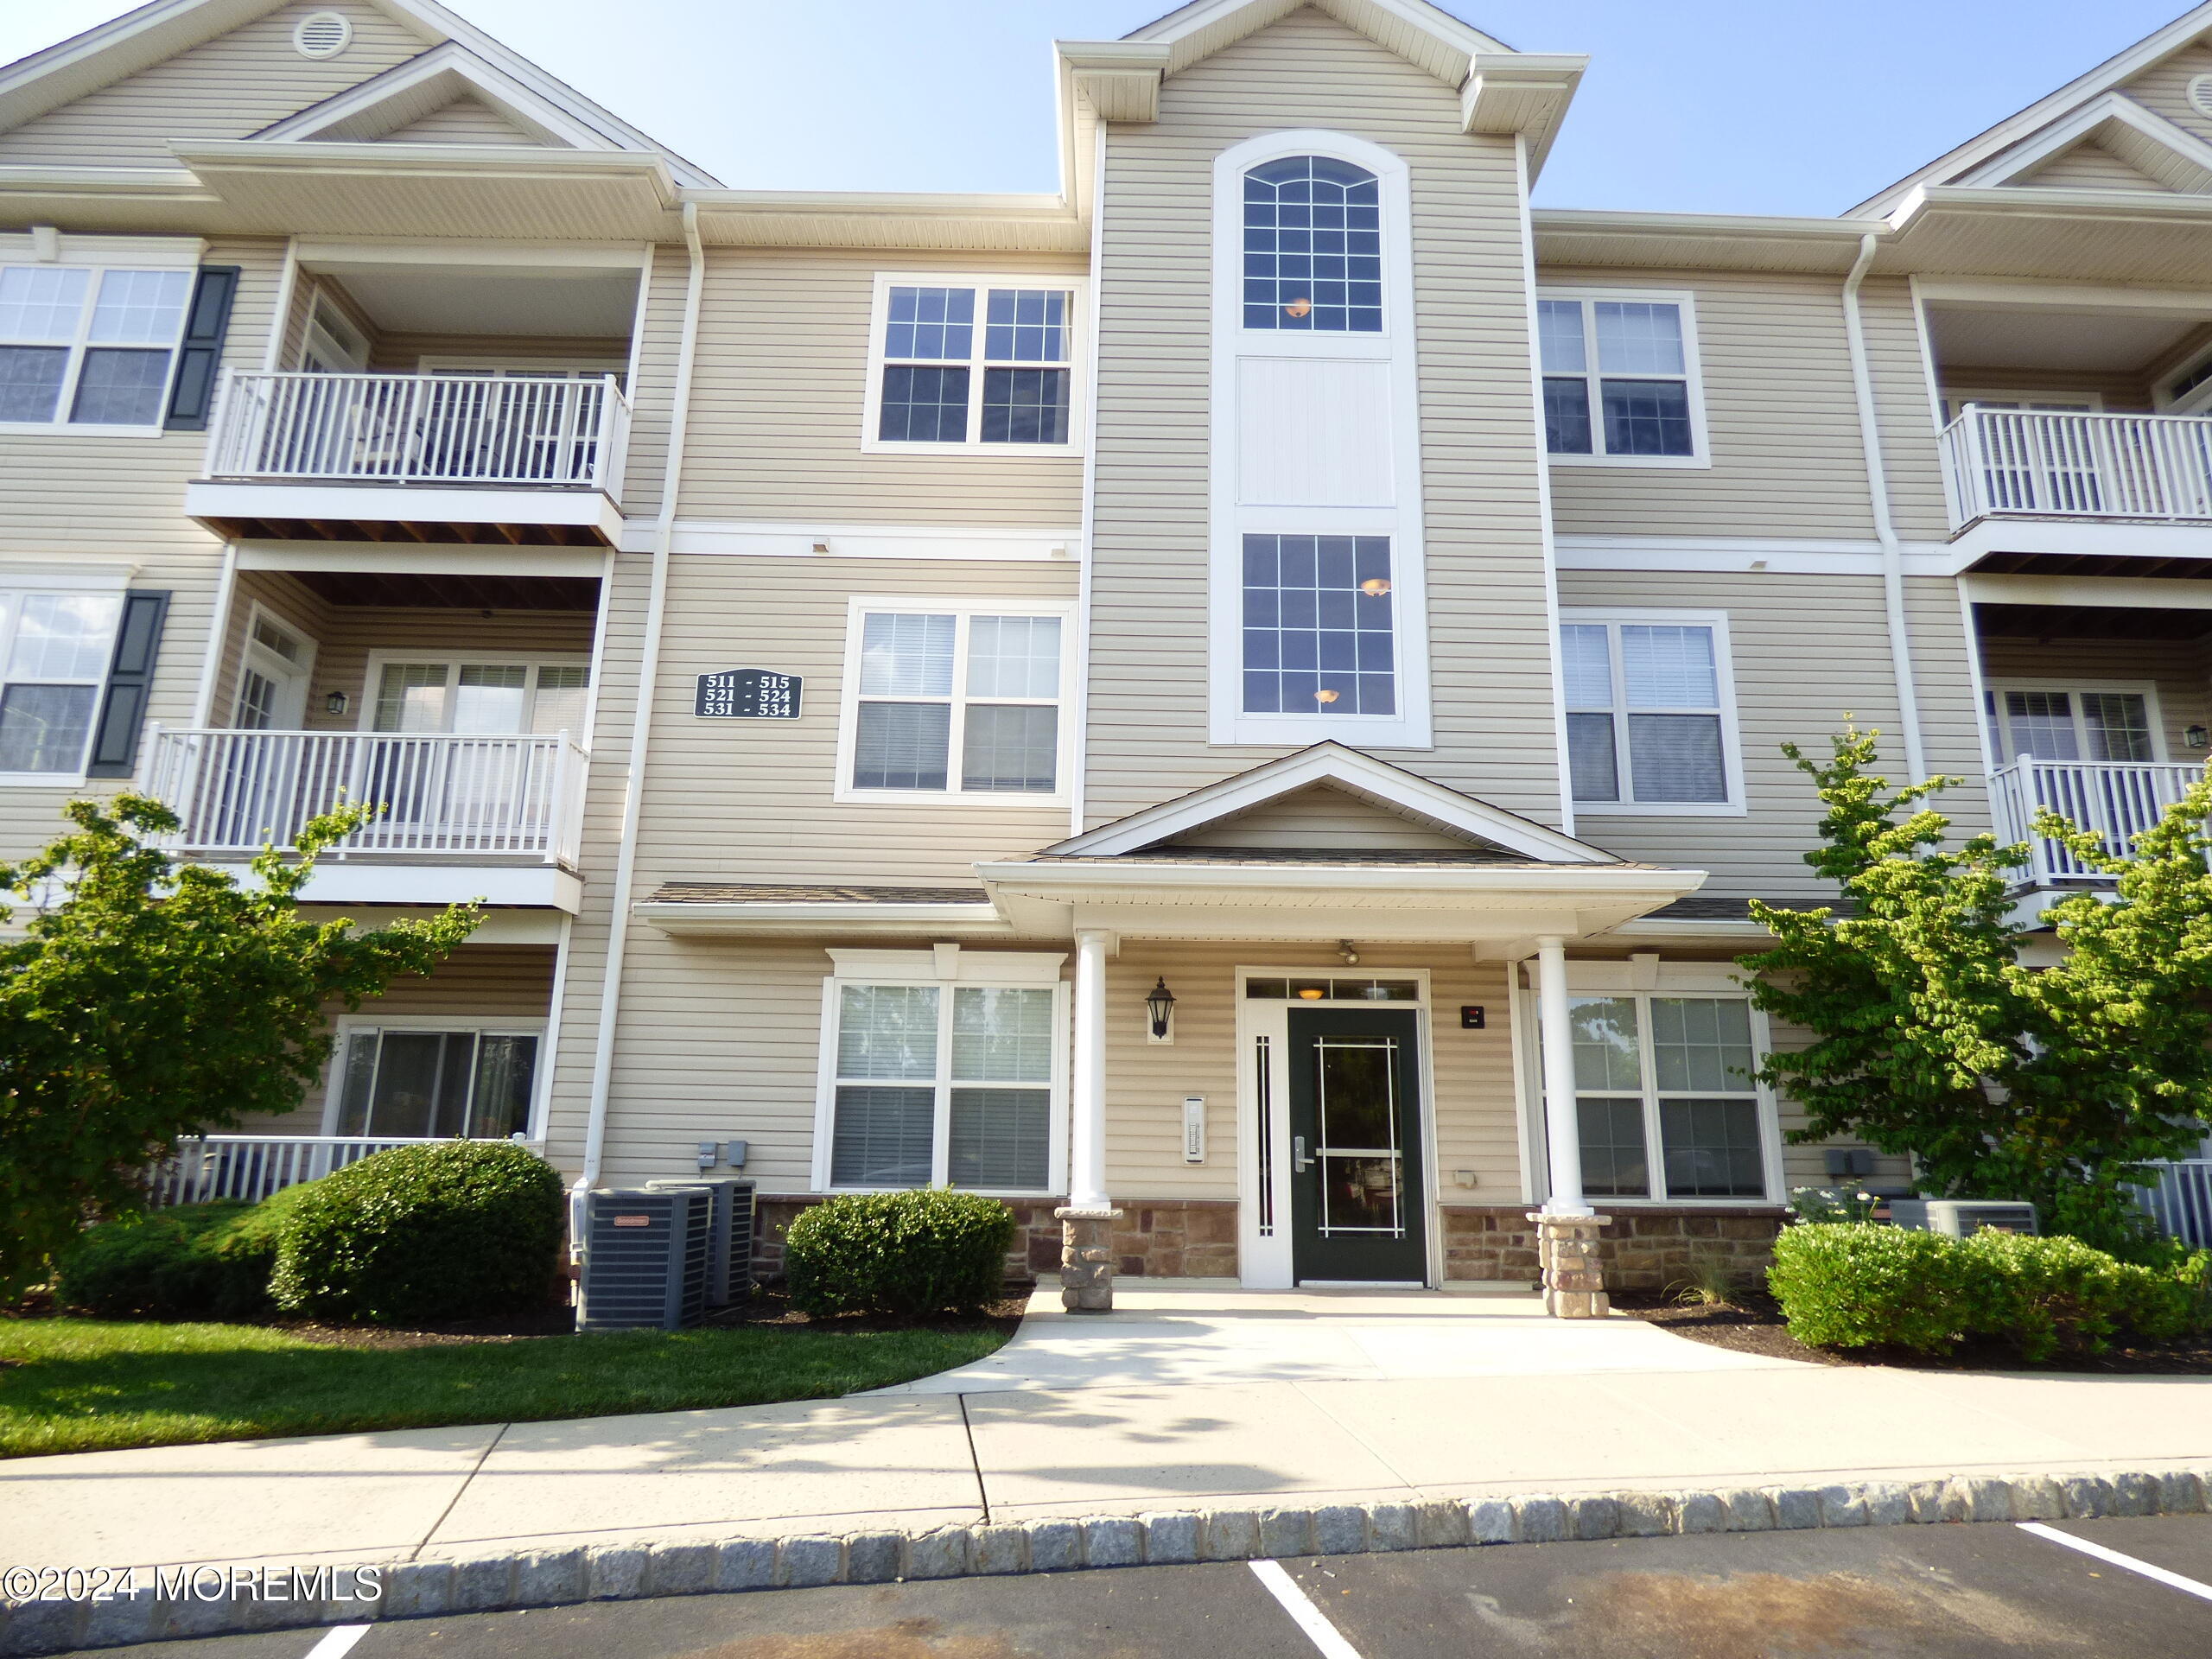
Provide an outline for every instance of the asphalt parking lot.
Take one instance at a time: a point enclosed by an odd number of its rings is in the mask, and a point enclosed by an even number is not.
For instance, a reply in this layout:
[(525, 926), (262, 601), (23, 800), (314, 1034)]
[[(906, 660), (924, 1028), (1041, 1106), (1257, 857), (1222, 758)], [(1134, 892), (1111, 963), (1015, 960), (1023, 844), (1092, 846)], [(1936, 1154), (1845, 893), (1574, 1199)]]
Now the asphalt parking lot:
[(1918, 1659), (2126, 1655), (2131, 1659), (2201, 1659), (2212, 1650), (2212, 1516), (2174, 1516), (2061, 1523), (2050, 1529), (2185, 1580), (2169, 1583), (2020, 1526), (1983, 1524), (1665, 1538), (1123, 1570), (639, 1601), (104, 1649), (151, 1659), (1427, 1659), (1431, 1656), (1608, 1656), (1608, 1659), (1755, 1659), (1797, 1655), (1911, 1655)]

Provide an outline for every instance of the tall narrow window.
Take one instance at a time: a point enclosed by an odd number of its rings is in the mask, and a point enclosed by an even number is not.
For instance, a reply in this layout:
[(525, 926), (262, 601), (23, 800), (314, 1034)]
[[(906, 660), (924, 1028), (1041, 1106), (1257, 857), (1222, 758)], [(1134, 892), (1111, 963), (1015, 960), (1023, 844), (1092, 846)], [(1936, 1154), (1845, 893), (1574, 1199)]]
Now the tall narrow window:
[(1580, 804), (1671, 810), (1726, 808), (1738, 803), (1718, 625), (1707, 621), (1571, 621), (1561, 626), (1561, 650), (1573, 798)]
[(848, 728), (850, 791), (988, 795), (1052, 795), (1059, 789), (1063, 680), (1063, 618), (1055, 615), (877, 611), (862, 608), (857, 620), (858, 660)]
[(1397, 712), (1396, 654), (1389, 537), (1249, 535), (1243, 537), (1243, 709), (1245, 713), (1391, 715)]
[(1570, 1005), (1578, 1132), (1585, 1193), (1596, 1198), (1761, 1198), (1768, 1192), (1763, 1108), (1753, 1078), (1756, 1059), (1748, 1000), (1740, 996), (1671, 996), (1637, 995), (1575, 997)]
[(1542, 372), (1548, 450), (1554, 455), (1637, 460), (1693, 460), (1702, 454), (1692, 341), (1686, 299), (1567, 297), (1540, 297), (1537, 308), (1538, 347)]
[(879, 444), (1055, 448), (1071, 442), (1073, 291), (1060, 287), (890, 282), (881, 289), (876, 406), (870, 431)]
[(1380, 185), (1375, 175), (1351, 163), (1325, 156), (1304, 156), (1270, 161), (1244, 174), (1243, 320), (1247, 328), (1315, 332), (1379, 333), (1382, 326)]

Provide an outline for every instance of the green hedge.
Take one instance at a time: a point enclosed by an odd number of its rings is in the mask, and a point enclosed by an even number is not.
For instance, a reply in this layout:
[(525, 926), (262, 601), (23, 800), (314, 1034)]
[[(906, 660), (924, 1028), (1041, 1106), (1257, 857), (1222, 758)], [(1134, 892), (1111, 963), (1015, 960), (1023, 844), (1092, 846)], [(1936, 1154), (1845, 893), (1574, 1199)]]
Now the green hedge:
[(871, 1312), (912, 1317), (945, 1310), (972, 1311), (997, 1298), (1004, 1288), (1005, 1257), (1014, 1239), (1016, 1224), (1011, 1211), (996, 1200), (943, 1189), (835, 1197), (803, 1211), (787, 1229), (785, 1262), (792, 1306), (811, 1315)]
[(455, 1141), (397, 1148), (372, 1155), (304, 1188), (280, 1235), (270, 1289), (283, 1311), (316, 1318), (389, 1324), (426, 1323), (501, 1316), (544, 1308), (555, 1287), (567, 1211), (562, 1182), (551, 1166), (520, 1146), (501, 1141)]
[(268, 1206), (219, 1202), (166, 1209), (104, 1222), (86, 1230), (58, 1265), (54, 1290), (61, 1304), (111, 1318), (139, 1316), (171, 1319), (248, 1319), (270, 1313), (268, 1286), (276, 1252), (276, 1216)]
[(1787, 1227), (1777, 1242), (1768, 1281), (1794, 1336), (1810, 1345), (1849, 1347), (1888, 1344), (1940, 1354), (1968, 1337), (2008, 1341), (2031, 1362), (2063, 1353), (2100, 1353), (2122, 1332), (2150, 1340), (2171, 1340), (2207, 1325), (2208, 1255), (2177, 1252), (2161, 1268), (2126, 1262), (2069, 1236), (2040, 1237), (1983, 1230), (1964, 1239), (1887, 1225), (1817, 1224)]

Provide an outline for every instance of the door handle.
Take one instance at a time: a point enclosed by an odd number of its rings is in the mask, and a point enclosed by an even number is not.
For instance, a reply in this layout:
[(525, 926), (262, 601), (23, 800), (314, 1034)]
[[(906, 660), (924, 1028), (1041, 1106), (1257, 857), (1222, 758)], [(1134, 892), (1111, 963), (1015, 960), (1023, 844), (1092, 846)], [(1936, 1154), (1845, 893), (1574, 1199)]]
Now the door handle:
[(1313, 1160), (1306, 1154), (1306, 1137), (1300, 1135), (1293, 1137), (1294, 1163), (1294, 1173), (1303, 1173), (1310, 1166)]

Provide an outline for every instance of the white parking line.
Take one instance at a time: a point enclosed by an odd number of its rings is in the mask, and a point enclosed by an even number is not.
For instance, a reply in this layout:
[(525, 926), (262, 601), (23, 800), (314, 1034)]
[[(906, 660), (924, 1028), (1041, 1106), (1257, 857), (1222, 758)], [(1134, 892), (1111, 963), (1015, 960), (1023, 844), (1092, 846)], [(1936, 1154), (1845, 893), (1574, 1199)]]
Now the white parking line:
[(333, 1626), (306, 1656), (304, 1659), (343, 1659), (363, 1638), (371, 1628), (368, 1624)]
[(2018, 1523), (2020, 1529), (2077, 1552), (2158, 1581), (2183, 1592), (2212, 1602), (2212, 1586), (2190, 1579), (2038, 1522)]
[(1257, 1560), (1248, 1562), (1251, 1571), (1300, 1626), (1325, 1659), (1362, 1659), (1360, 1656), (1279, 1563), (1273, 1560)]

